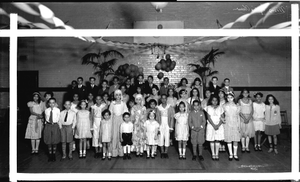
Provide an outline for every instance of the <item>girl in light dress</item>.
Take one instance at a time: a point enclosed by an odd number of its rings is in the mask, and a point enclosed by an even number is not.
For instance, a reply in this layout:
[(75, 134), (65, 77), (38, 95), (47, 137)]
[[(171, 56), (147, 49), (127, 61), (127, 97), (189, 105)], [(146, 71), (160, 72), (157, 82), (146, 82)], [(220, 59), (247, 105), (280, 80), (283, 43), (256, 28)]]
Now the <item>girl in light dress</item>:
[(43, 125), (43, 112), (46, 110), (45, 103), (44, 104), (41, 100), (41, 96), (39, 92), (35, 92), (31, 95), (33, 96), (33, 101), (28, 102), (27, 105), (29, 108), (31, 114), (29, 118), (27, 126), (25, 135), (25, 139), (31, 139), (31, 144), (32, 150), (31, 154), (38, 154), (39, 146), (42, 133)]
[(208, 106), (206, 107), (206, 111), (208, 114), (208, 118), (206, 134), (206, 140), (210, 142), (210, 146), (212, 154), (212, 160), (219, 160), (219, 153), (220, 141), (224, 140), (224, 134), (223, 121), (221, 117), (224, 112), (222, 106), (219, 105), (220, 101), (218, 96), (214, 95), (213, 95), (208, 102)]
[(95, 103), (94, 99), (94, 95), (92, 93), (88, 93), (87, 99), (88, 107), (87, 105), (87, 110), (91, 111), (91, 105), (92, 107)]
[(204, 98), (203, 90), (203, 86), (200, 78), (198, 77), (196, 78), (195, 78), (193, 83), (192, 84), (191, 88), (194, 89), (192, 88), (197, 88), (199, 90), (200, 96), (200, 98), (201, 102)]
[(174, 115), (175, 121), (176, 119), (175, 128), (175, 138), (178, 142), (179, 158), (180, 159), (186, 159), (186, 147), (189, 136), (189, 131), (188, 118), (188, 114), (186, 111), (186, 106), (184, 102), (180, 102), (179, 105), (179, 112), (178, 112)]
[(76, 114), (78, 112), (78, 108), (79, 98), (79, 94), (78, 93), (74, 93), (73, 95), (73, 99), (71, 103), (71, 110), (75, 112)]
[[(187, 100), (187, 101), (189, 104), (191, 107), (194, 100), (199, 100), (201, 102), (200, 98), (200, 94), (198, 89), (197, 88), (193, 88), (190, 92), (190, 96)], [(190, 110), (191, 110), (192, 106), (191, 108), (190, 106)]]
[(185, 107), (186, 111), (186, 112), (190, 112), (190, 106), (187, 100), (188, 100), (188, 98), (187, 91), (185, 89), (181, 89), (178, 93), (178, 99), (176, 105), (178, 107), (180, 102), (184, 102), (186, 109)]
[[(227, 102), (223, 106), (223, 108), (224, 112), (222, 117), (224, 122), (223, 121), (224, 133), (224, 140), (227, 144), (228, 149), (229, 153), (229, 161), (232, 161), (233, 158), (238, 161), (239, 159), (237, 153), (238, 147), (238, 143), (240, 140), (240, 118), (239, 120), (240, 107), (234, 103), (234, 93), (230, 91), (227, 95)], [(233, 151), (232, 148), (232, 142), (233, 144)]]
[(131, 111), (131, 115), (134, 126), (133, 137), (132, 136), (133, 144), (133, 150), (135, 149), (137, 158), (138, 156), (143, 157), (144, 150), (146, 150), (146, 137), (144, 123), (146, 119), (145, 117), (146, 115), (146, 108), (144, 105), (144, 100), (142, 95), (141, 94), (137, 94), (135, 97), (135, 100), (136, 104), (132, 107)]
[(206, 90), (205, 91), (205, 98), (202, 100), (201, 105), (202, 109), (204, 109), (204, 111), (207, 106), (208, 100), (209, 100), (211, 95), (212, 95), (210, 90), (208, 89)]
[(220, 105), (221, 106), (225, 104), (226, 103), (225, 94), (224, 90), (220, 90), (218, 94), (220, 102), (219, 106)]
[(96, 105), (95, 103), (92, 107), (91, 105), (91, 112), (93, 127), (93, 131), (92, 146), (95, 147), (95, 153), (94, 158), (99, 158), (101, 153), (102, 144), (101, 139), (101, 132), (100, 128), (102, 117), (102, 111), (108, 108), (107, 107), (107, 106), (103, 101), (100, 95), (96, 96)]
[[(268, 137), (269, 145), (270, 147), (268, 152), (270, 153), (270, 152), (274, 151), (276, 155), (277, 153), (278, 155), (277, 144), (277, 135), (281, 134), (280, 133), (281, 123), (281, 118), (279, 102), (278, 101), (273, 95), (270, 94), (266, 96), (265, 106), (266, 104), (265, 113), (265, 121), (266, 119), (265, 128), (265, 133)], [(272, 144), (272, 140), (273, 138), (273, 142)]]
[(111, 144), (112, 140), (112, 127), (111, 112), (107, 109), (105, 109), (101, 114), (103, 118), (101, 121), (100, 128), (100, 136), (103, 146), (103, 153), (102, 160), (105, 160), (107, 156), (108, 160), (111, 160), (112, 152)]
[(120, 131), (120, 126), (123, 121), (123, 117), (122, 116), (124, 112), (128, 112), (128, 109), (126, 103), (122, 101), (122, 91), (118, 89), (114, 91), (114, 96), (115, 100), (110, 103), (109, 109), (111, 113), (112, 117), (112, 141), (111, 145), (112, 149), (112, 157), (116, 157), (118, 156), (123, 157), (123, 149), (121, 145), (120, 138), (119, 133), (120, 135), (119, 129)]
[(249, 90), (245, 89), (244, 88), (241, 92), (240, 97), (242, 99), (239, 99), (238, 104), (240, 107), (240, 120), (241, 138), (242, 148), (242, 152), (243, 154), (246, 150), (247, 153), (251, 153), (250, 152), (249, 146), (250, 138), (254, 137), (254, 128), (252, 119), (253, 111), (253, 106), (252, 101), (249, 94)]
[(76, 116), (77, 121), (76, 122), (76, 126), (75, 137), (76, 139), (80, 139), (79, 144), (79, 158), (86, 158), (87, 139), (88, 138), (92, 138), (92, 134), (91, 133), (92, 127), (90, 111), (87, 110), (87, 104), (85, 100), (81, 100), (83, 101), (80, 101), (78, 107), (79, 109)]
[(107, 92), (105, 92), (102, 94), (102, 98), (106, 105), (109, 107), (111, 102), (109, 95)]
[[(86, 103), (87, 101), (87, 110), (91, 112), (91, 108), (94, 104), (95, 105), (94, 97), (93, 93), (88, 93), (87, 99)], [(90, 145), (91, 147), (90, 143), (91, 143), (90, 139), (87, 139), (87, 149), (90, 149)], [(92, 117), (90, 118), (93, 118), (93, 115), (91, 115)], [(101, 113), (100, 116), (101, 118)], [(92, 124), (91, 126), (93, 126)]]
[(146, 120), (144, 125), (145, 125), (146, 140), (147, 148), (147, 159), (149, 159), (150, 157), (150, 151), (151, 153), (151, 158), (155, 159), (156, 145), (157, 147), (158, 143), (159, 123), (156, 120), (156, 113), (154, 110), (150, 110), (148, 114), (148, 120)]
[(182, 78), (180, 81), (176, 90), (178, 92), (183, 89), (186, 90), (188, 95), (186, 96), (189, 97), (190, 95), (191, 88), (187, 86), (188, 82), (189, 81), (185, 78)]
[(262, 151), (261, 144), (261, 140), (262, 132), (264, 132), (265, 124), (265, 103), (262, 102), (262, 100), (263, 94), (259, 92), (254, 95), (254, 96), (256, 100), (253, 104), (253, 123), (255, 132), (254, 141), (255, 145), (254, 147), (255, 151)]
[(149, 101), (152, 99), (156, 100), (157, 104), (160, 102), (160, 98), (161, 98), (159, 94), (159, 90), (158, 86), (153, 86), (152, 89), (152, 93), (146, 100), (146, 101), (149, 105)]
[(176, 95), (177, 95), (174, 89), (173, 88), (169, 88), (167, 94), (168, 92), (167, 97), (168, 95), (167, 100), (167, 104), (170, 104), (174, 109), (176, 107), (177, 99)]

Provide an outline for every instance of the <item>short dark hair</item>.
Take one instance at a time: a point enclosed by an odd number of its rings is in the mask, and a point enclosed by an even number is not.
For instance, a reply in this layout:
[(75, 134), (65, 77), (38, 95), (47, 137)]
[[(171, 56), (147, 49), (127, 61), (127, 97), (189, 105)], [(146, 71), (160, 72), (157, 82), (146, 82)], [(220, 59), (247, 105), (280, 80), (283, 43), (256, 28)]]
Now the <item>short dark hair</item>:
[(225, 78), (224, 81), (224, 83), (227, 79), (230, 83), (230, 79), (229, 78)]
[(148, 103), (150, 108), (150, 104), (153, 103), (156, 105), (157, 105), (157, 101), (154, 99), (150, 99), (150, 101)]
[(149, 75), (148, 78), (152, 78), (153, 81), (153, 76), (151, 75)]
[(158, 92), (159, 89), (157, 85), (153, 85), (151, 91), (154, 87)]
[(165, 79), (169, 80), (169, 78), (168, 77), (164, 77), (163, 81), (167, 80)]
[(144, 77), (144, 75), (143, 74), (139, 74), (137, 77), (137, 78), (141, 76), (143, 79)]
[(77, 80), (79, 79), (83, 80), (83, 77), (78, 77)]
[(103, 80), (101, 83), (101, 84), (105, 82), (108, 84), (108, 81), (107, 80)]
[(50, 94), (51, 95), (51, 99), (54, 95), (52, 91), (46, 91), (44, 95), (45, 98), (47, 94)]
[(218, 106), (220, 104), (220, 100), (219, 96), (215, 95), (213, 95), (209, 98), (207, 106), (208, 105), (212, 105), (212, 101), (214, 97), (215, 98), (217, 99), (217, 104)]
[(112, 80), (113, 80), (117, 79), (119, 82), (119, 77), (115, 76), (114, 76)]
[(96, 78), (94, 77), (90, 77), (89, 80), (93, 79), (96, 80)]
[(109, 109), (104, 109), (106, 110), (102, 111), (101, 115), (102, 115), (103, 118), (104, 116), (107, 112), (110, 116), (111, 114), (111, 113)]
[(122, 116), (124, 118), (126, 115), (130, 116), (132, 115), (128, 112), (124, 112)]
[(260, 92), (259, 92), (254, 95), (255, 99), (259, 94), (261, 98), (262, 96), (263, 98), (263, 94)]
[(193, 102), (193, 106), (195, 103), (198, 103), (199, 106), (201, 103), (199, 100), (194, 100)]
[(54, 100), (56, 103), (56, 99), (53, 97), (51, 97), (48, 101), (48, 105), (50, 101), (50, 100)]
[(215, 78), (218, 80), (218, 77), (214, 76), (213, 75), (212, 80)]
[(161, 99), (164, 95), (167, 99), (167, 94), (161, 94)]

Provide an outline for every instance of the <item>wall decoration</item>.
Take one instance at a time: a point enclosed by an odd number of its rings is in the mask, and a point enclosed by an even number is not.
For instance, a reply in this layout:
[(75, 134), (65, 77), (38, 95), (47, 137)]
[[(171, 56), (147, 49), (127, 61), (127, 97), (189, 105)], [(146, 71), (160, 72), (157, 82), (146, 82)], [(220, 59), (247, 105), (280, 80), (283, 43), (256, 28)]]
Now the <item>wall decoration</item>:
[(212, 47), (211, 51), (202, 58), (196, 61), (196, 63), (191, 63), (187, 65), (190, 66), (194, 67), (194, 68), (193, 72), (199, 75), (202, 80), (204, 91), (207, 86), (207, 78), (214, 75), (218, 73), (218, 71), (214, 70), (213, 70), (211, 66), (214, 66), (216, 61), (217, 57), (225, 53), (218, 50), (220, 49), (213, 49)]
[(109, 51), (100, 52), (100, 51), (97, 53), (89, 53), (83, 56), (82, 59), (82, 63), (83, 65), (87, 65), (92, 64), (95, 70), (94, 74), (98, 76), (99, 78), (99, 84), (106, 76), (111, 75), (116, 73), (112, 67), (113, 67), (117, 60), (117, 58), (124, 58), (123, 54), (121, 52), (114, 50), (107, 50)]

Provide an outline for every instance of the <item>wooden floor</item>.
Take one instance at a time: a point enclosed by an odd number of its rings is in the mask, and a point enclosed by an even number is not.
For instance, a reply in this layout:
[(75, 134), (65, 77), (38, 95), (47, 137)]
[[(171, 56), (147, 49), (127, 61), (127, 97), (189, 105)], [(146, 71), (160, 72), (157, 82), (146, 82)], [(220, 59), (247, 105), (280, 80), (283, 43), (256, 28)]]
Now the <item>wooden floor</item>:
[(282, 136), (279, 139), (278, 150), (280, 154), (268, 153), (267, 150), (268, 150), (267, 145), (263, 145), (263, 152), (255, 152), (252, 145), (251, 148), (251, 153), (241, 153), (240, 145), (238, 154), (241, 161), (228, 161), (228, 153), (220, 153), (220, 161), (212, 161), (209, 148), (203, 151), (204, 161), (192, 161), (192, 154), (190, 148), (187, 149), (187, 160), (179, 160), (176, 148), (175, 146), (171, 146), (169, 150), (169, 159), (161, 159), (159, 151), (157, 157), (154, 159), (146, 159), (145, 154), (143, 158), (136, 158), (134, 154), (132, 154), (132, 160), (124, 160), (121, 158), (114, 158), (110, 161), (107, 160), (95, 159), (93, 149), (87, 150), (87, 159), (79, 159), (77, 150), (73, 154), (74, 160), (70, 161), (68, 160), (60, 161), (61, 156), (60, 152), (56, 154), (57, 162), (48, 162), (45, 146), (40, 147), (42, 148), (39, 155), (30, 156), (30, 141), (23, 139), (25, 137), (20, 137), (18, 143), (18, 172), (23, 173), (209, 173), (213, 172), (232, 173), (258, 173), (281, 172), (291, 172), (291, 143), (286, 137)]
[[(255, 152), (252, 145), (251, 148), (251, 153), (241, 153), (240, 145), (238, 154), (241, 161), (228, 161), (228, 153), (220, 153), (220, 161), (212, 161), (209, 149), (203, 150), (204, 161), (192, 161), (192, 156), (190, 148), (187, 149), (187, 160), (179, 160), (176, 148), (175, 146), (171, 146), (169, 152), (169, 159), (161, 159), (158, 151), (158, 156), (154, 159), (137, 158), (132, 154), (132, 160), (127, 160), (125, 161), (121, 158), (113, 158), (111, 161), (98, 159), (93, 158), (94, 153), (92, 149), (87, 151), (87, 159), (78, 159), (78, 155), (77, 151), (73, 153), (74, 159), (73, 161), (66, 160), (64, 161), (60, 161), (61, 155), (60, 151), (56, 154), (57, 158), (57, 162), (48, 162), (47, 158), (45, 145), (41, 145), (41, 147), (39, 155), (30, 155), (31, 150), (30, 141), (24, 139), (24, 128), (18, 128), (17, 161), (18, 161), (17, 170), (20, 173), (212, 173), (216, 172), (229, 173), (258, 173), (281, 172), (291, 172), (291, 141), (282, 134), (279, 138), (278, 150), (280, 154), (268, 153), (267, 150), (268, 150), (267, 145), (263, 145), (263, 152)], [(8, 164), (8, 132), (2, 133), (1, 142), (4, 147), (1, 147), (0, 160), (0, 178), (7, 178), (9, 173)]]

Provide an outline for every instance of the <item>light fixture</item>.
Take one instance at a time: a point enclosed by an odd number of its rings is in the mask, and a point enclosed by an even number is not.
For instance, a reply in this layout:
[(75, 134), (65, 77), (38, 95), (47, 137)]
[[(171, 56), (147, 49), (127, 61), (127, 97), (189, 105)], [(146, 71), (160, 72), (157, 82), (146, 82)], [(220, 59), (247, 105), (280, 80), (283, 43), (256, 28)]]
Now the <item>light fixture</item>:
[(155, 7), (156, 11), (161, 13), (163, 8), (167, 6), (168, 2), (151, 2), (151, 4)]

